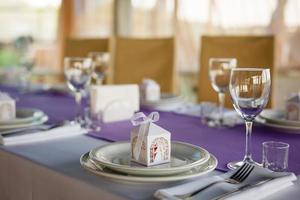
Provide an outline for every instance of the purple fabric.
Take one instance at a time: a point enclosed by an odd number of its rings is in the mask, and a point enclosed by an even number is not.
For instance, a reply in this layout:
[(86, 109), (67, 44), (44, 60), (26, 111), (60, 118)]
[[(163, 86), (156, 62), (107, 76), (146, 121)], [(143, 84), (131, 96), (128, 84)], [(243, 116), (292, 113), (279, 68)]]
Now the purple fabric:
[[(203, 147), (216, 156), (219, 162), (217, 169), (227, 171), (226, 164), (233, 160), (238, 160), (243, 159), (245, 143), (245, 128), (242, 124), (233, 128), (210, 128), (201, 124), (200, 118), (187, 116), (168, 112), (160, 112), (160, 120), (156, 123), (172, 133), (172, 140), (187, 142)], [(50, 94), (36, 94), (20, 95), (14, 88), (1, 87), (0, 90), (8, 92), (15, 96), (20, 97), (16, 105), (20, 107), (34, 107), (42, 110), (50, 116), (50, 122), (59, 121), (69, 119), (73, 119), (75, 112), (75, 102), (70, 96), (66, 96)], [(253, 159), (261, 163), (262, 146), (262, 142), (271, 140), (276, 141), (282, 141), (290, 144), (289, 166), (289, 170), (299, 175), (300, 173), (300, 157), (297, 153), (300, 148), (300, 134), (290, 134), (264, 127), (255, 124), (253, 128), (252, 147)], [(128, 121), (124, 121), (120, 122), (104, 124), (103, 123), (101, 132), (97, 133), (89, 133), (90, 136), (111, 141), (129, 140), (132, 124)], [(150, 110), (142, 110), (146, 112)]]

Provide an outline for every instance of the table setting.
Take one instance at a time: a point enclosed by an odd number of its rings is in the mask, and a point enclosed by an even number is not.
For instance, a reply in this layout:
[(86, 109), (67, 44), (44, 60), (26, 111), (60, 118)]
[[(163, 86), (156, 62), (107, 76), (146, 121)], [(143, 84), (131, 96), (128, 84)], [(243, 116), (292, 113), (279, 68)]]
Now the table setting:
[[(236, 59), (214, 59), (210, 61), (211, 70), (209, 75), (214, 89), (219, 93), (219, 106), (211, 102), (192, 103), (184, 101), (181, 96), (161, 92), (159, 84), (148, 78), (139, 84), (102, 85), (106, 69), (93, 73), (95, 65), (93, 59), (98, 55), (94, 52), (87, 58), (65, 58), (65, 73), (67, 84), (73, 95), (57, 95), (53, 93), (20, 93), (16, 88), (9, 86), (0, 86), (0, 109), (6, 112), (0, 116), (0, 143), (5, 147), (59, 140), (82, 136), (109, 142), (106, 144), (91, 148), (87, 151), (81, 153), (78, 163), (84, 171), (98, 178), (123, 184), (145, 184), (172, 183), (176, 186), (158, 189), (152, 194), (155, 199), (261, 199), (292, 186), (300, 172), (300, 160), (297, 155), (297, 151), (300, 147), (298, 134), (299, 126), (297, 111), (294, 104), (298, 105), (294, 99), (287, 101), (286, 112), (272, 109), (265, 109), (268, 101), (271, 87), (271, 78), (269, 69), (251, 68), (238, 68)], [(235, 111), (224, 107), (224, 96), (227, 91), (231, 97)], [(222, 175), (209, 175), (218, 170)], [(17, 101), (9, 96), (18, 97)], [(245, 125), (246, 127), (246, 144), (245, 141)]]

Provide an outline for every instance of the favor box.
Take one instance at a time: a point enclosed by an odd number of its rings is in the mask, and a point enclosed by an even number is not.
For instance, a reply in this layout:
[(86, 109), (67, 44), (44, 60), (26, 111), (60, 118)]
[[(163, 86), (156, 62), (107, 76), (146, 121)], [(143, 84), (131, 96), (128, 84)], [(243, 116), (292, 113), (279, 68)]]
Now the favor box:
[(13, 99), (8, 95), (4, 93), (0, 93), (0, 121), (6, 121), (14, 119), (16, 116), (16, 107), (15, 100)]
[(160, 100), (161, 93), (160, 91), (160, 87), (158, 83), (157, 83), (153, 80), (149, 79), (145, 79), (141, 85), (140, 86), (141, 97), (143, 101), (156, 101)]
[(131, 132), (131, 156), (133, 161), (146, 166), (151, 166), (170, 162), (171, 152), (170, 132), (155, 124), (151, 122), (149, 123), (144, 123), (134, 127)]
[(300, 121), (300, 93), (296, 94), (291, 95), (291, 97), (287, 99), (286, 103), (285, 116), (287, 120), (289, 120)]

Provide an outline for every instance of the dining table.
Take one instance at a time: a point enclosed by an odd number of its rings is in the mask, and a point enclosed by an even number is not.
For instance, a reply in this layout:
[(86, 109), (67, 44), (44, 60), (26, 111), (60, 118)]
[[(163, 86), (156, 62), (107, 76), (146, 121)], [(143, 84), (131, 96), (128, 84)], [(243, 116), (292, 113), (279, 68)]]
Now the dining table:
[[(130, 131), (132, 127), (130, 120), (101, 124), (101, 131), (93, 132), (83, 135), (46, 141), (0, 146), (0, 199), (7, 200), (13, 199), (31, 200), (58, 199), (68, 200), (87, 199), (91, 200), (102, 199), (154, 199), (153, 195), (156, 190), (181, 184), (192, 180), (158, 183), (140, 183), (115, 180), (95, 175), (82, 168), (79, 161), (80, 156), (94, 148), (109, 143), (117, 141), (128, 141), (130, 137)], [(202, 123), (200, 117), (181, 114), (170, 111), (158, 111), (161, 119), (156, 123), (171, 132), (171, 140), (189, 143), (205, 148), (218, 159), (218, 165), (216, 169), (208, 174), (195, 179), (221, 174), (228, 171), (226, 164), (231, 161), (243, 159), (245, 140), (245, 128), (242, 123), (230, 128), (210, 127)], [(0, 91), (9, 93), (16, 101), (17, 108), (36, 108), (41, 110), (49, 116), (49, 124), (74, 119), (76, 108), (74, 97), (69, 93), (58, 92), (54, 91), (20, 92), (16, 86), (0, 85)], [(255, 123), (253, 129), (252, 147), (253, 159), (260, 163), (262, 158), (262, 142), (271, 140), (290, 143), (289, 162), (288, 171), (300, 176), (300, 157), (298, 153), (300, 146), (300, 133), (288, 133), (260, 125)], [(270, 196), (265, 199), (287, 199), (295, 200), (300, 198), (300, 183), (299, 178), (294, 185)], [(153, 109), (141, 107), (141, 112), (150, 113)]]

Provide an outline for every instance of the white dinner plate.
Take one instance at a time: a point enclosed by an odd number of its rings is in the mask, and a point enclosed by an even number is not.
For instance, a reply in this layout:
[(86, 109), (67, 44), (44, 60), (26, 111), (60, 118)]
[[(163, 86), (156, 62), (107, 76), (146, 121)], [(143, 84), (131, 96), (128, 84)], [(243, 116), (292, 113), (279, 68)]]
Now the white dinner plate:
[(29, 108), (17, 108), (16, 113), (16, 118), (12, 120), (8, 120), (2, 121), (0, 119), (0, 127), (2, 126), (9, 125), (20, 124), (31, 123), (34, 121), (39, 119), (45, 115), (41, 110)]
[(167, 93), (162, 93), (161, 95), (161, 99), (157, 101), (148, 101), (142, 100), (140, 104), (146, 107), (155, 108), (160, 108), (162, 109), (171, 107), (178, 104), (182, 102), (182, 100), (181, 96), (176, 95)]
[(208, 160), (210, 155), (207, 150), (203, 149), (203, 148), (186, 143), (178, 142), (171, 142), (171, 162), (165, 164), (146, 167), (131, 161), (131, 146), (129, 141), (124, 142), (116, 142), (104, 145), (94, 149), (90, 150), (90, 157), (98, 164), (105, 166), (114, 170), (120, 172), (128, 174), (148, 176), (154, 176), (167, 175), (179, 173), (186, 171), (196, 166), (198, 166), (204, 163)]
[(285, 119), (284, 112), (282, 111), (269, 109), (265, 109), (265, 110), (261, 112), (260, 117), (265, 119), (268, 123), (281, 125), (288, 126), (293, 126), (300, 127), (300, 121), (296, 121), (290, 120)]
[(147, 183), (168, 182), (184, 180), (198, 177), (206, 174), (214, 170), (216, 167), (218, 163), (216, 157), (210, 154), (209, 159), (209, 160), (201, 165), (195, 167), (182, 173), (166, 176), (145, 176), (131, 175), (117, 172), (106, 167), (101, 165), (95, 164), (89, 157), (89, 152), (81, 156), (80, 161), (82, 167), (91, 172), (97, 175), (111, 179), (121, 181), (138, 182)]
[[(0, 131), (12, 129), (25, 128), (33, 126), (35, 126), (43, 124), (48, 121), (48, 117), (47, 115), (43, 115), (42, 117), (30, 123), (16, 124), (4, 125), (0, 125)], [(1, 135), (1, 131), (0, 133)]]
[(265, 119), (259, 116), (257, 116), (255, 120), (258, 123), (265, 126), (275, 129), (280, 130), (284, 132), (292, 133), (296, 134), (300, 134), (300, 127), (294, 126), (290, 126), (278, 124), (269, 122)]

